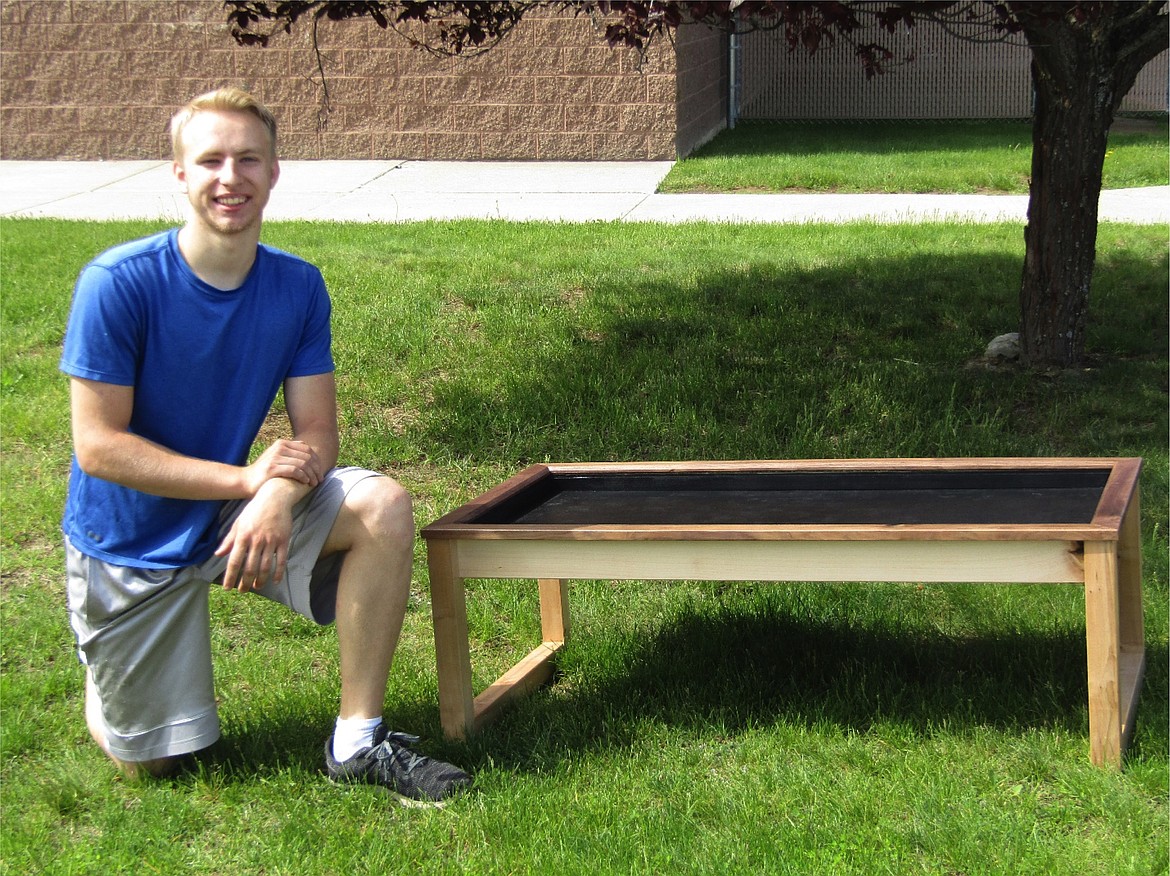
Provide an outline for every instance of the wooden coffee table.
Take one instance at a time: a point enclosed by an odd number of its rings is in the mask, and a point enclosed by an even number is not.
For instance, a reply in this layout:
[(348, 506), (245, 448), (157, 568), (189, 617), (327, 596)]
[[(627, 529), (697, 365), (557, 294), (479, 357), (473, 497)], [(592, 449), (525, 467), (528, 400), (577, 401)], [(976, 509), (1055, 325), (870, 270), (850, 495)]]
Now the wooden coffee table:
[[(1090, 756), (1094, 763), (1118, 766), (1132, 731), (1144, 665), (1138, 481), (1142, 460), (1130, 458), (847, 460), (540, 464), (528, 468), (421, 530), (428, 551), (441, 723), (448, 737), (464, 737), (492, 718), (504, 705), (550, 679), (553, 658), (569, 634), (568, 579), (974, 582), (1064, 582), (1082, 584), (1085, 590)], [(543, 642), (477, 697), (473, 693), (464, 582), (467, 578), (532, 578), (538, 580)]]

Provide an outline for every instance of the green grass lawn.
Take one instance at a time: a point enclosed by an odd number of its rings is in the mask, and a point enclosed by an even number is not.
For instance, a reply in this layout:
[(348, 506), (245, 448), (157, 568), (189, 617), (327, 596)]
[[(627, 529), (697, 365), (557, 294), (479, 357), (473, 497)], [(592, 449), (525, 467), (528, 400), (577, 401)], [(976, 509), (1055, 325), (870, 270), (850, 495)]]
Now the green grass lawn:
[[(391, 725), (423, 735), (425, 750), (474, 771), (476, 791), (443, 812), (400, 809), (371, 788), (336, 789), (323, 777), (321, 748), (337, 709), (334, 635), (257, 598), (210, 593), (223, 738), (193, 769), (168, 782), (124, 783), (88, 738), (82, 712), (82, 679), (66, 618), (58, 524), (69, 458), (67, 383), (55, 369), (74, 277), (97, 251), (157, 226), (8, 220), (0, 226), (3, 291), (0, 651), (0, 870), (15, 873), (431, 873), (1158, 874), (1167, 872), (1168, 814), (1168, 265), (1165, 227), (1101, 226), (1086, 364), (1075, 371), (1037, 375), (975, 362), (990, 337), (1014, 329), (1023, 240), (1016, 224), (729, 226), (451, 222), (396, 226), (272, 223), (265, 239), (320, 263), (333, 294), (344, 460), (392, 472), (414, 495), (421, 526), (533, 461), (1005, 455), (1141, 455), (1148, 667), (1134, 740), (1120, 774), (1088, 763), (1083, 598), (1076, 586), (571, 582), (573, 636), (559, 660), (559, 677), (467, 743), (444, 742), (439, 729), (425, 554), (418, 543), (410, 607), (385, 709)], [(482, 687), (526, 652), (540, 628), (533, 581), (468, 581), (474, 681)]]
[[(659, 187), (662, 192), (775, 192), (796, 191), (858, 193), (1027, 193), (1031, 167), (1031, 123), (1023, 121), (967, 122), (746, 122), (720, 133), (709, 143), (675, 165)], [(1103, 172), (1104, 188), (1124, 188), (1168, 184), (1168, 138), (1165, 118), (1156, 123), (1119, 122), (1111, 134)]]

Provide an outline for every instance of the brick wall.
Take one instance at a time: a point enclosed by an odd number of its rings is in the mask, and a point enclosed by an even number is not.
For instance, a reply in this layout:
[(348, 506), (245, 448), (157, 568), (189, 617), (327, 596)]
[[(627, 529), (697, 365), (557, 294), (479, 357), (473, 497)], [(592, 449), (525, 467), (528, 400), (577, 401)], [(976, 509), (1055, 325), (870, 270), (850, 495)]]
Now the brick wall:
[(677, 155), (684, 156), (702, 145), (726, 126), (728, 114), (729, 86), (729, 67), (728, 36), (722, 32), (702, 25), (686, 24), (679, 27), (676, 37), (677, 127), (675, 143)]
[[(681, 110), (703, 119), (698, 128), (711, 128), (705, 102), (691, 97), (680, 107), (675, 52), (665, 41), (639, 66), (632, 51), (606, 46), (601, 29), (587, 17), (539, 16), (526, 20), (499, 46), (479, 58), (435, 58), (367, 21), (322, 23), (319, 35), (328, 99), (317, 70), (307, 27), (274, 37), (268, 48), (238, 47), (230, 37), (219, 0), (3, 0), (0, 4), (0, 159), (160, 159), (170, 156), (166, 127), (172, 112), (193, 95), (228, 82), (249, 89), (278, 113), (284, 158), (417, 159), (661, 160), (676, 158), (676, 126)], [(689, 40), (687, 77), (705, 76), (712, 35)], [(690, 124), (680, 143), (695, 141)]]

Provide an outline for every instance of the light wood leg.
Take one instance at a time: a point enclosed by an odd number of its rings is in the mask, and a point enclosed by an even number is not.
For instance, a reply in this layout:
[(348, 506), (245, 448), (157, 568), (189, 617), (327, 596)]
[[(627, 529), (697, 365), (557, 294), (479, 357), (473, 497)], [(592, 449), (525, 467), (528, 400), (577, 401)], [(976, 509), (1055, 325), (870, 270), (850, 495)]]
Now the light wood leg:
[(1121, 719), (1121, 749), (1123, 753), (1133, 735), (1140, 689), (1144, 676), (1145, 664), (1140, 517), (1140, 499), (1136, 486), (1120, 530), (1118, 548), (1119, 672), (1119, 712)]
[(1120, 650), (1117, 542), (1090, 542), (1084, 544), (1087, 669), (1090, 748), (1090, 758), (1094, 764), (1120, 767), (1122, 753), (1119, 660)]
[(428, 545), (428, 563), (436, 654), (436, 666), (441, 725), (447, 738), (464, 738), (473, 731), (475, 722), (464, 582), (454, 571), (454, 542), (433, 539)]
[(545, 642), (562, 644), (567, 640), (570, 626), (567, 587), (567, 581), (560, 579), (541, 579), (537, 582), (539, 587), (542, 630), (542, 637)]
[(1122, 522), (1118, 542), (1085, 542), (1086, 632), (1090, 733), (1090, 757), (1093, 763), (1120, 768), (1124, 752), (1133, 735), (1139, 694), (1144, 675), (1145, 663), (1139, 494), (1135, 488)]

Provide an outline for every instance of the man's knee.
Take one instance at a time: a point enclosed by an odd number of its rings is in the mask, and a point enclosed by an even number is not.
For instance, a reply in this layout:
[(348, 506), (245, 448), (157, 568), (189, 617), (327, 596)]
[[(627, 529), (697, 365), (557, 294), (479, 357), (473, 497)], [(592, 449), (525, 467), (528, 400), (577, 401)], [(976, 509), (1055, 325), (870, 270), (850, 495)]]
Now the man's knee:
[(87, 726), (92, 738), (123, 775), (130, 779), (164, 778), (174, 774), (182, 763), (186, 756), (165, 757), (139, 761), (127, 761), (112, 753), (106, 733), (104, 722), (100, 715), (100, 702), (91, 671), (87, 666), (86, 679), (85, 710)]
[(351, 489), (343, 505), (343, 512), (351, 516), (358, 525), (356, 529), (359, 535), (368, 534), (382, 540), (414, 542), (414, 524), (411, 496), (398, 482), (388, 477), (367, 477)]

